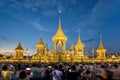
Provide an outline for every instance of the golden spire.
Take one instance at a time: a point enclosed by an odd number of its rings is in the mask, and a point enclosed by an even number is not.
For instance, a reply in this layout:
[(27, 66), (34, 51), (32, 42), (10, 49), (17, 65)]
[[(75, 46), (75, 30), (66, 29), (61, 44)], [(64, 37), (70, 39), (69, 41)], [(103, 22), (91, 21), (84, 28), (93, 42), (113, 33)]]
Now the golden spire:
[(59, 18), (58, 29), (54, 37), (58, 37), (63, 36), (61, 37), (66, 37), (62, 30), (61, 25), (60, 15)]
[(22, 47), (20, 40), (19, 43), (17, 47), (16, 46), (15, 50), (24, 50)]
[(61, 13), (61, 10), (59, 10), (59, 20), (58, 25), (58, 29), (62, 31), (61, 25), (61, 21), (60, 17)]
[[(61, 25), (62, 27), (61, 22), (60, 16), (59, 16), (58, 27), (56, 34), (53, 36), (53, 42), (54, 40), (55, 39), (62, 38), (66, 40), (67, 40), (67, 38), (65, 34), (64, 35)], [(61, 13), (61, 11), (59, 11), (59, 15)]]
[(100, 44), (97, 50), (100, 50), (105, 49), (102, 42), (102, 35), (100, 35)]
[(42, 33), (40, 33), (40, 39), (38, 43), (36, 44), (39, 45), (44, 45), (44, 43), (42, 39)]
[(81, 40), (80, 37), (80, 30), (78, 33), (78, 39), (76, 45), (84, 45)]

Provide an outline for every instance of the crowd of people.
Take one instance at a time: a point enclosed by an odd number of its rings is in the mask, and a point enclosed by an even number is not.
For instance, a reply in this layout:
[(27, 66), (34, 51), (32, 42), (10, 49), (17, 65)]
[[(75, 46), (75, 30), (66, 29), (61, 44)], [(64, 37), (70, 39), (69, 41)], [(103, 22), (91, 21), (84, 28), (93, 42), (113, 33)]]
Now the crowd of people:
[(42, 63), (41, 64), (35, 63), (0, 63), (0, 80), (120, 80), (120, 64), (116, 63), (50, 63), (46, 64)]

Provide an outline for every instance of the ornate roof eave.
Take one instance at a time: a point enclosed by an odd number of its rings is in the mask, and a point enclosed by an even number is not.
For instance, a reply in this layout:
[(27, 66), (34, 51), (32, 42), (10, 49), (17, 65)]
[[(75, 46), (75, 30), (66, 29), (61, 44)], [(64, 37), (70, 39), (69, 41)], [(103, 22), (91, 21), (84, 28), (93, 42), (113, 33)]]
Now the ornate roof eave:
[(78, 39), (75, 45), (76, 46), (80, 46), (78, 45), (85, 46), (82, 42), (80, 38), (80, 32), (78, 35)]
[(61, 21), (59, 16), (59, 18), (58, 29), (56, 33), (53, 37), (52, 39), (53, 41), (57, 39), (61, 39), (60, 38), (66, 41), (67, 40), (67, 36), (63, 33), (61, 26)]
[(40, 34), (40, 39), (38, 43), (36, 44), (39, 45), (44, 45), (44, 43), (42, 39), (42, 34)]
[(44, 45), (43, 41), (40, 41), (36, 44), (39, 45)]
[(98, 49), (95, 51), (107, 51), (107, 49)]
[(67, 36), (63, 37), (59, 36), (61, 37), (57, 36), (53, 36), (52, 40), (54, 41), (58, 39), (59, 41), (60, 39), (63, 40), (67, 41), (67, 37), (65, 37)]
[(84, 47), (86, 45), (82, 44), (76, 44), (75, 47), (79, 47), (80, 46)]
[(18, 45), (15, 49), (16, 50), (24, 50), (22, 47), (21, 43), (20, 41)]

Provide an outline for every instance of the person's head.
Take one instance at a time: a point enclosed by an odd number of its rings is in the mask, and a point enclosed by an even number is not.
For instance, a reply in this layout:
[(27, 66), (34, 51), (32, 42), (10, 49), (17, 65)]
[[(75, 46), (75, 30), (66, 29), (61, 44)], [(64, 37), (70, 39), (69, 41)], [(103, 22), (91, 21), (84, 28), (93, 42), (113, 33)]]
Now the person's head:
[(57, 64), (56, 66), (55, 64), (54, 69), (57, 70), (58, 68)]
[(32, 67), (36, 67), (36, 66), (33, 62)]
[(102, 63), (101, 68), (105, 68), (105, 67)]
[(50, 70), (48, 69), (46, 69), (45, 72), (45, 74), (50, 74)]
[(118, 65), (116, 64), (113, 65), (115, 66), (113, 67), (118, 68)]
[(72, 65), (71, 68), (72, 70), (76, 70), (76, 66), (74, 65)]
[(83, 66), (80, 66), (80, 69), (83, 69)]
[(59, 69), (63, 69), (61, 68), (63, 67), (61, 63), (59, 66)]
[(5, 64), (2, 68), (2, 70), (8, 70), (7, 64), (6, 66)]
[(22, 79), (26, 78), (26, 74), (25, 71), (21, 71), (19, 75), (19, 78)]

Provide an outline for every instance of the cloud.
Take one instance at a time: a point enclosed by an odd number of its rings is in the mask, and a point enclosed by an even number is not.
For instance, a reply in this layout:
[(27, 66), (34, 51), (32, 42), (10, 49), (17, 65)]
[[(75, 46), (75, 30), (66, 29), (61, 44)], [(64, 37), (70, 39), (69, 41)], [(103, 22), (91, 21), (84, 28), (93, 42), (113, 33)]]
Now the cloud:
[(106, 12), (108, 8), (110, 8), (111, 3), (112, 5), (112, 0), (99, 0), (99, 1), (94, 7), (92, 10), (92, 12), (91, 17), (95, 17), (93, 18), (98, 17), (102, 15)]
[(4, 1), (1, 1), (0, 6), (6, 5), (7, 7), (12, 8), (18, 10), (30, 10), (34, 12), (41, 11), (41, 13), (45, 16), (52, 16), (57, 14), (55, 13), (59, 10), (57, 9), (61, 9), (64, 13), (65, 10), (69, 10), (68, 9), (71, 5), (75, 5), (77, 2), (77, 0), (8, 0), (10, 1), (6, 0), (2, 0)]
[(82, 32), (86, 32), (88, 34), (94, 34), (92, 35), (99, 33), (101, 29), (102, 23), (101, 25), (101, 21), (100, 21), (102, 17), (103, 17), (106, 12), (106, 10), (111, 6), (109, 5), (113, 2), (109, 0), (99, 0), (91, 9), (91, 10), (86, 16), (85, 14), (86, 18), (83, 18), (85, 19), (81, 21), (75, 26), (77, 26), (76, 29), (80, 28), (82, 31)]
[(57, 15), (57, 12), (54, 10), (50, 9), (46, 9), (41, 13), (45, 16), (52, 16)]
[(0, 0), (0, 7), (5, 5), (6, 1), (5, 3), (5, 0)]
[[(48, 32), (46, 28), (45, 30), (45, 26), (44, 28), (41, 23), (35, 20), (35, 21), (28, 19), (30, 20), (26, 19), (22, 18), (23, 17), (15, 16), (16, 18), (17, 19), (31, 26), (36, 28), (38, 31), (47, 32)], [(31, 22), (32, 22), (32, 23), (31, 24)]]
[(6, 35), (4, 35), (0, 34), (0, 50), (4, 51), (5, 52), (9, 51), (7, 52), (12, 51), (13, 51), (13, 50), (15, 47), (16, 46), (13, 40)]
[(49, 32), (46, 28), (45, 30), (45, 26), (44, 28), (40, 23), (36, 22), (31, 23), (31, 25), (35, 27), (36, 27), (37, 30), (44, 32)]
[[(29, 18), (30, 13), (29, 15), (27, 14), (22, 15), (24, 14), (22, 13), (17, 14), (16, 12), (4, 10), (5, 11), (0, 11), (3, 13), (16, 19), (19, 21), (20, 21), (26, 24), (31, 27), (33, 27), (39, 31), (46, 32), (52, 32), (50, 30), (48, 31), (47, 27), (46, 27), (42, 24), (40, 19), (34, 18), (30, 16)], [(27, 16), (26, 17), (26, 15), (27, 15)], [(5, 39), (5, 38), (4, 37), (4, 39)]]
[(92, 39), (85, 40), (82, 42), (87, 43), (92, 42), (96, 39), (94, 38), (90, 38)]
[(3, 35), (0, 35), (0, 40), (9, 40), (7, 36)]

